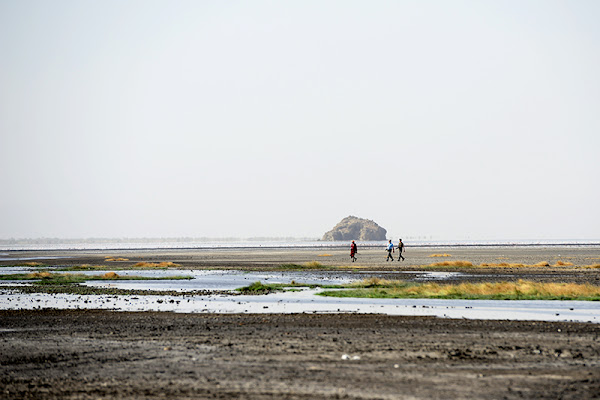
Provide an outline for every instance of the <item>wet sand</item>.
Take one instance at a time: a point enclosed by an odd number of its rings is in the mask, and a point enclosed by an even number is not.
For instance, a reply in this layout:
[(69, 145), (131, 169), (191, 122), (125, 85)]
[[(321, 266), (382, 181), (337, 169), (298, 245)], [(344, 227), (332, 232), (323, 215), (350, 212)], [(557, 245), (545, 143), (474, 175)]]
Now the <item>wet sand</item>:
[[(531, 265), (544, 262), (554, 265), (560, 261), (573, 264), (572, 266), (534, 268), (468, 268), (428, 267), (428, 270), (465, 272), (466, 276), (460, 277), (460, 281), (510, 281), (515, 279), (600, 284), (600, 268), (591, 269), (583, 267), (600, 263), (600, 246), (492, 247), (475, 247), (407, 248), (404, 261), (385, 262), (387, 253), (383, 248), (363, 248), (359, 247), (358, 260), (352, 263), (349, 256), (349, 248), (263, 248), (241, 249), (180, 249), (158, 250), (116, 250), (24, 251), (4, 252), (4, 259), (22, 258), (53, 265), (106, 265), (107, 269), (133, 266), (136, 262), (174, 262), (186, 269), (228, 269), (260, 271), (276, 269), (283, 264), (302, 264), (315, 261), (327, 267), (335, 267), (335, 270), (358, 272), (362, 271), (381, 272), (380, 276), (398, 279), (393, 272), (422, 271), (424, 266), (437, 262), (465, 260), (477, 265), (484, 263), (506, 263)], [(15, 265), (25, 261), (0, 261), (0, 265)], [(129, 261), (106, 261), (106, 257), (124, 258)], [(434, 254), (448, 254), (452, 257), (429, 257)]]
[[(135, 313), (103, 311), (18, 311), (0, 311), (0, 399), (195, 398), (248, 399), (436, 399), (460, 398), (513, 399), (519, 398), (576, 399), (600, 397), (600, 325), (584, 323), (444, 319), (437, 318), (347, 314), (189, 314), (146, 312)], [(469, 281), (527, 279), (562, 282), (567, 281), (599, 284), (600, 270), (581, 267), (600, 262), (600, 248), (504, 248), (408, 249), (405, 262), (386, 263), (383, 249), (359, 249), (359, 260), (352, 265), (345, 249), (293, 249), (126, 251), (17, 252), (20, 257), (69, 257), (47, 261), (54, 265), (98, 264), (127, 266), (139, 261), (155, 262), (171, 261), (191, 269), (227, 268), (257, 270), (274, 268), (281, 264), (317, 261), (325, 265), (346, 266), (349, 271), (365, 270), (393, 274), (399, 270), (420, 270), (420, 266), (443, 260), (467, 260), (477, 264), (484, 262), (503, 262), (533, 264), (544, 261), (554, 264), (559, 260), (573, 262), (573, 267), (560, 267), (466, 270)], [(105, 263), (105, 256), (126, 257), (129, 261)], [(433, 253), (450, 253), (451, 258), (428, 258)]]

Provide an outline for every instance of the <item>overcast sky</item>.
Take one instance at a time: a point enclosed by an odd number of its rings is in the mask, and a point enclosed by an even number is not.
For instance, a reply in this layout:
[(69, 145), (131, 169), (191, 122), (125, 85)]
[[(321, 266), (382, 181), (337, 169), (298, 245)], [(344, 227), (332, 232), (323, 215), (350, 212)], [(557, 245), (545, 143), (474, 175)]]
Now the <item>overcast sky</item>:
[(63, 237), (226, 237), (276, 236), (319, 237), (348, 214), (374, 220), (388, 230), (390, 238), (417, 236), (439, 239), (600, 239), (600, 1), (346, 1), (58, 1), (0, 0), (0, 238)]

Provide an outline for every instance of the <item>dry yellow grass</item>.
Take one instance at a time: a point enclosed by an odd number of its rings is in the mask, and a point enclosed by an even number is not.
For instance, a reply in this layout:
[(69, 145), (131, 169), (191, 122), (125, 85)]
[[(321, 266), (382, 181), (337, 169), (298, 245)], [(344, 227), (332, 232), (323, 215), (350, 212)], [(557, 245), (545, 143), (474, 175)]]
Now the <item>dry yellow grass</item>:
[(106, 269), (106, 266), (104, 265), (99, 265), (81, 264), (78, 269), (85, 270), (93, 270)]
[(351, 287), (355, 286), (356, 287), (364, 287), (387, 286), (391, 286), (399, 283), (402, 281), (395, 281), (383, 279), (381, 278), (374, 277), (366, 279), (356, 282), (355, 282), (349, 285)]
[(505, 263), (483, 263), (479, 266), (486, 267), (521, 267), (525, 266), (523, 264), (519, 264), (509, 263), (503, 262)]
[(600, 268), (600, 264), (594, 264), (592, 265), (584, 266), (584, 268), (590, 268), (595, 269)]
[(114, 272), (108, 272), (103, 275), (102, 274), (102, 278), (107, 279), (115, 279), (119, 278), (119, 275)]
[(555, 263), (554, 267), (555, 266), (572, 266), (575, 265), (571, 262), (566, 262), (559, 260)]
[(143, 262), (139, 262), (134, 265), (134, 267), (143, 268), (161, 268), (174, 267), (178, 267), (181, 265), (170, 262), (163, 262), (157, 263)]
[(118, 257), (118, 258), (111, 257), (107, 257), (106, 256), (105, 261), (112, 262), (125, 261), (129, 261), (129, 259), (125, 258)]
[(547, 262), (541, 262), (536, 264), (530, 265), (531, 264), (511, 263), (483, 263), (479, 266), (484, 267), (494, 267), (513, 268), (534, 267), (546, 267), (551, 265)]
[(453, 257), (449, 254), (445, 253), (441, 254), (432, 254), (427, 257), (431, 257), (429, 258), (437, 257)]
[(532, 267), (546, 267), (550, 266), (550, 263), (545, 261), (541, 262), (539, 262), (535, 264), (532, 265)]
[(454, 261), (447, 261), (435, 263), (430, 264), (429, 266), (436, 267), (440, 266), (459, 267), (472, 267), (474, 266), (471, 262), (462, 260), (458, 260)]
[(45, 271), (43, 272), (37, 272), (28, 274), (27, 277), (33, 279), (47, 279), (52, 277), (52, 274), (49, 272)]
[(305, 268), (306, 267), (313, 268), (318, 268), (323, 266), (323, 265), (316, 261), (313, 261), (304, 263)]
[(356, 264), (351, 264), (353, 265), (342, 265), (335, 267), (343, 270), (346, 269), (360, 269), (364, 268), (364, 266)]
[(464, 294), (478, 296), (512, 295), (535, 296), (543, 296), (586, 297), (600, 296), (600, 287), (587, 284), (563, 283), (543, 283), (519, 280), (518, 282), (480, 283), (476, 284), (472, 283), (464, 283), (456, 285), (443, 285), (435, 283), (428, 283), (416, 286), (412, 286), (402, 290), (411, 295), (428, 296), (451, 296), (459, 293)]
[(319, 254), (318, 257), (330, 257), (333, 255), (329, 254)]

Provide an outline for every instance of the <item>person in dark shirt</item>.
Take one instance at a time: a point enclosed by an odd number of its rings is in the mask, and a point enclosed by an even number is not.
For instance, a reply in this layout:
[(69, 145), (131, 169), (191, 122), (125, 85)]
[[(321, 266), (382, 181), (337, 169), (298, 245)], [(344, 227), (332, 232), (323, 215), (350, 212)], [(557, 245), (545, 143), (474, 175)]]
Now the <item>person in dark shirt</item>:
[(398, 249), (399, 251), (398, 261), (402, 260), (403, 262), (405, 259), (404, 255), (403, 257), (402, 254), (404, 251), (405, 253), (405, 247), (403, 241), (402, 243), (402, 239), (399, 239)]

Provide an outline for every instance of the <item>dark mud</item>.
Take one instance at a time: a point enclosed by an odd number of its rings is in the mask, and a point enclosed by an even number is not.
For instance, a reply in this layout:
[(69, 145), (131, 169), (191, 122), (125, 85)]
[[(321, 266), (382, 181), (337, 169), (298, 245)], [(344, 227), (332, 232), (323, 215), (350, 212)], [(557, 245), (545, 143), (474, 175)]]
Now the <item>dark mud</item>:
[(129, 313), (102, 311), (0, 311), (0, 399), (88, 399), (111, 398), (183, 399), (196, 398), (241, 399), (482, 399), (577, 399), (600, 398), (600, 324), (465, 320), (344, 314), (326, 315), (223, 315), (219, 314)]

